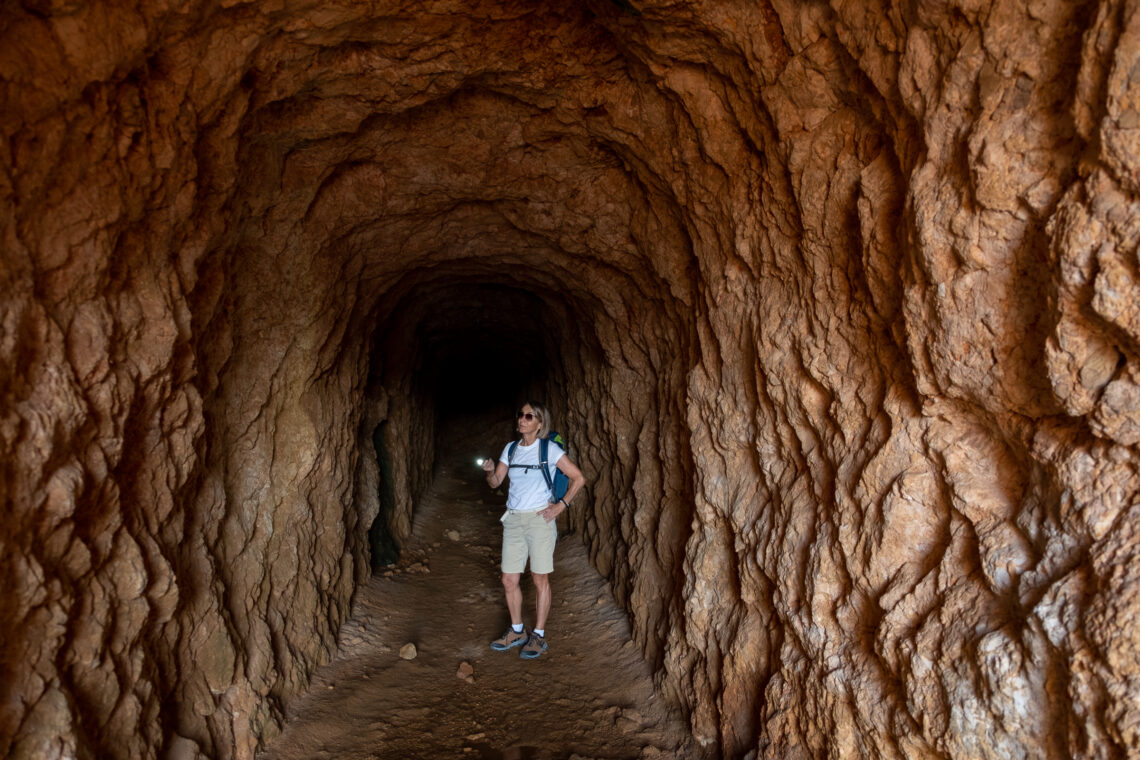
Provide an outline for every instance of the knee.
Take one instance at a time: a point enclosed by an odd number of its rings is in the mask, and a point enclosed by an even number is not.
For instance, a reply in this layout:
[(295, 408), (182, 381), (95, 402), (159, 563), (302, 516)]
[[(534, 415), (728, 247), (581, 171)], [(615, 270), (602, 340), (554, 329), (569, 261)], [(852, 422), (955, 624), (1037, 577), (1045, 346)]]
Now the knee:
[(512, 591), (518, 588), (520, 579), (519, 574), (511, 573), (504, 573), (502, 576), (502, 583), (504, 588), (508, 591)]
[(549, 588), (549, 578), (548, 574), (536, 574), (532, 573), (532, 578), (536, 589), (543, 591)]

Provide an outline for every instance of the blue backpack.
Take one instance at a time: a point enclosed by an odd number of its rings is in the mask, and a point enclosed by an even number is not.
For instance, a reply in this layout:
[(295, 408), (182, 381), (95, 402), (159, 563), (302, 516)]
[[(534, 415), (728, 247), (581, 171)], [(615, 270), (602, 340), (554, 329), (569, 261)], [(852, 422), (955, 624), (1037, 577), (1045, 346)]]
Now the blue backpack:
[(552, 431), (544, 438), (539, 439), (539, 465), (516, 465), (512, 463), (514, 454), (519, 442), (515, 441), (511, 443), (508, 453), (509, 467), (515, 467), (527, 469), (539, 468), (543, 474), (552, 495), (551, 501), (555, 502), (564, 497), (568, 489), (569, 479), (561, 470), (556, 469), (552, 480), (549, 470), (548, 449), (549, 441), (553, 441), (562, 447), (566, 452), (566, 445), (561, 435), (557, 432)]

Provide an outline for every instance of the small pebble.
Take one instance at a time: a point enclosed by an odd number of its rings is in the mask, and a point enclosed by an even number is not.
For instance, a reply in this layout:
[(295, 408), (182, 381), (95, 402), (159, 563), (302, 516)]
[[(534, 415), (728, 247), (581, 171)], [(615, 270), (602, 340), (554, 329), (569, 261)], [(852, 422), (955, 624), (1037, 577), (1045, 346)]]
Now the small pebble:
[(400, 649), (399, 656), (403, 659), (408, 660), (412, 660), (416, 658), (418, 653), (415, 644), (409, 642)]

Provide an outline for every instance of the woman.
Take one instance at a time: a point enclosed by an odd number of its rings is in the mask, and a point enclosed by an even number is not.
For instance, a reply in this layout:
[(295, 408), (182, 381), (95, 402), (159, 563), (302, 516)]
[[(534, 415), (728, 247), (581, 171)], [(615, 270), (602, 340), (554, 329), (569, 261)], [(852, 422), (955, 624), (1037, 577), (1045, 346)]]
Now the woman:
[[(502, 579), (512, 625), (503, 636), (490, 644), (495, 651), (505, 651), (522, 646), (520, 657), (533, 660), (546, 651), (545, 625), (552, 601), (548, 575), (553, 571), (553, 555), (557, 533), (555, 520), (585, 484), (585, 477), (557, 443), (548, 441), (547, 466), (552, 481), (556, 467), (569, 478), (569, 487), (564, 497), (556, 501), (541, 470), (539, 440), (550, 433), (550, 417), (545, 405), (529, 401), (517, 412), (517, 428), (522, 440), (506, 444), (497, 464), (488, 458), (483, 464), (488, 484), (495, 489), (510, 475), (506, 512), (503, 516)], [(536, 591), (536, 621), (534, 629), (528, 633), (523, 624), (522, 610), (523, 598), (519, 583), (528, 559)]]

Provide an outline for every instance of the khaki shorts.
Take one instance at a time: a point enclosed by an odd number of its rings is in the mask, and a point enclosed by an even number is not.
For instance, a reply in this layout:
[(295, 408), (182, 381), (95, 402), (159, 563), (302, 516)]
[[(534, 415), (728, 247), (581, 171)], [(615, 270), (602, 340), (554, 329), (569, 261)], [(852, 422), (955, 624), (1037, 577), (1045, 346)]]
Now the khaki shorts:
[(523, 573), (529, 557), (531, 573), (548, 574), (553, 571), (553, 557), (557, 534), (556, 520), (548, 522), (536, 511), (534, 512), (508, 512), (503, 519), (503, 533), (501, 569), (503, 573)]

